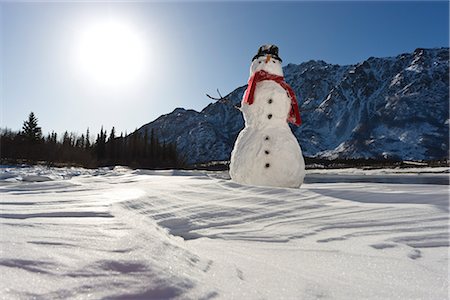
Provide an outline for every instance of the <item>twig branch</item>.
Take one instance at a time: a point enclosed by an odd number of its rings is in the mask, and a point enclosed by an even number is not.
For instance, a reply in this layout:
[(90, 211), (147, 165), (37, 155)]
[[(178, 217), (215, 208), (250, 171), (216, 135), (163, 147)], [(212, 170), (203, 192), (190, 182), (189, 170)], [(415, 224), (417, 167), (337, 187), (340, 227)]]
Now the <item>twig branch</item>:
[(215, 97), (213, 97), (210, 95), (206, 93), (206, 96), (211, 99), (219, 102), (222, 103), (233, 105), (233, 107), (239, 110), (240, 110), (240, 107), (237, 106), (232, 104), (230, 100), (226, 97), (223, 97), (220, 92), (218, 88), (217, 91), (219, 98)]
[(221, 99), (223, 99), (223, 98), (218, 88), (217, 87), (217, 92)]
[(219, 101), (223, 101), (225, 99), (221, 98), (217, 98), (213, 97), (208, 94), (206, 94), (207, 97), (213, 100)]

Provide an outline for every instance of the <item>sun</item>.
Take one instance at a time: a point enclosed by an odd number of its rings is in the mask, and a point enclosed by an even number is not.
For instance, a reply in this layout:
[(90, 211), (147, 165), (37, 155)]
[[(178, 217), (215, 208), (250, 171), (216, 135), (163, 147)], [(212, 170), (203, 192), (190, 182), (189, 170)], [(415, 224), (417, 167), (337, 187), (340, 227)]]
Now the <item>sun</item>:
[(139, 35), (139, 31), (128, 23), (109, 19), (91, 23), (82, 29), (80, 33), (76, 48), (76, 63), (77, 67), (88, 80), (98, 85), (110, 88), (117, 87), (129, 86), (137, 81), (144, 71), (146, 49), (143, 38)]

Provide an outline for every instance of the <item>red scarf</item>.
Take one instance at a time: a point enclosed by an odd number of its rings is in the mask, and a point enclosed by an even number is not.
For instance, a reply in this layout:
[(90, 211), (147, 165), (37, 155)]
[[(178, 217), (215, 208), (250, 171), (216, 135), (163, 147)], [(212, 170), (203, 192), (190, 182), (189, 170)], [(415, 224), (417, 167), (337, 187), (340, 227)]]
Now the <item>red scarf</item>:
[(287, 121), (292, 123), (298, 126), (302, 123), (295, 94), (291, 87), (285, 82), (283, 76), (273, 75), (265, 71), (261, 70), (262, 71), (255, 72), (250, 78), (248, 82), (248, 87), (245, 95), (243, 99), (243, 103), (246, 103), (250, 105), (254, 102), (254, 94), (257, 83), (266, 80), (271, 80), (276, 82), (282, 86), (288, 93), (291, 100), (291, 109), (288, 116)]

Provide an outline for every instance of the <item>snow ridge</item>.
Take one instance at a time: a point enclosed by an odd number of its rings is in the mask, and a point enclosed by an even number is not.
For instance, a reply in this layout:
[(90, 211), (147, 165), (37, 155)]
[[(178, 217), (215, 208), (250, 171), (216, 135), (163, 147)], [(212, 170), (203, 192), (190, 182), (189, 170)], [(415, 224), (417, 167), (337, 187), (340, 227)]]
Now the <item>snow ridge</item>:
[[(309, 61), (298, 65), (290, 64), (284, 67), (286, 81), (292, 86), (297, 95), (304, 125), (292, 129), (302, 148), (305, 156), (325, 158), (387, 158), (409, 160), (441, 159), (448, 156), (449, 116), (449, 48), (422, 49), (418, 48), (412, 53), (404, 53), (396, 57), (382, 58), (372, 57), (358, 64), (345, 66), (329, 64), (323, 61)], [(242, 115), (233, 105), (239, 105), (246, 86), (241, 86), (226, 96), (230, 101), (211, 103), (200, 112), (178, 108), (171, 113), (162, 116), (137, 130), (142, 133), (154, 129), (162, 141), (176, 143), (181, 154), (185, 156), (188, 163), (196, 163), (221, 160), (228, 160), (237, 135), (244, 125)]]

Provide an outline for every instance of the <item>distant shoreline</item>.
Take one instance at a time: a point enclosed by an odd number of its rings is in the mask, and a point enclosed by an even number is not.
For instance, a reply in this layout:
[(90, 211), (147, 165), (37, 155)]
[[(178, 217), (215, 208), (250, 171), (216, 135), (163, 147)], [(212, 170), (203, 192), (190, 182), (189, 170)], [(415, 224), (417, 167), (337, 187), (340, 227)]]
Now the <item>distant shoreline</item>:
[[(447, 159), (423, 161), (399, 161), (387, 160), (365, 159), (340, 159), (332, 160), (311, 158), (305, 157), (305, 167), (307, 170), (316, 169), (339, 169), (354, 168), (366, 170), (388, 168), (398, 168), (402, 169), (415, 168), (444, 167), (450, 167), (450, 161)], [(99, 167), (108, 167), (123, 166), (119, 164), (96, 166), (98, 167), (87, 167), (79, 164), (67, 162), (68, 163), (24, 160), (6, 159), (0, 159), (0, 165), (18, 166), (37, 165), (42, 165), (52, 167), (80, 167), (90, 169), (95, 169)], [(213, 161), (211, 162), (196, 164), (181, 168), (181, 169), (192, 170), (224, 171), (228, 169), (229, 161)], [(170, 168), (147, 168), (150, 169), (158, 170), (165, 169), (174, 169), (169, 167)], [(143, 168), (128, 166), (132, 169), (147, 169)]]
[[(305, 167), (307, 170), (312, 169), (338, 169), (351, 168), (370, 169), (393, 168), (415, 168), (438, 167), (450, 167), (449, 159), (422, 161), (412, 161), (414, 160), (406, 161), (385, 160), (369, 159), (338, 159), (332, 160), (312, 158), (305, 157)], [(227, 170), (229, 162), (227, 161), (215, 161), (211, 162), (203, 163), (193, 165), (193, 169), (208, 170)]]

